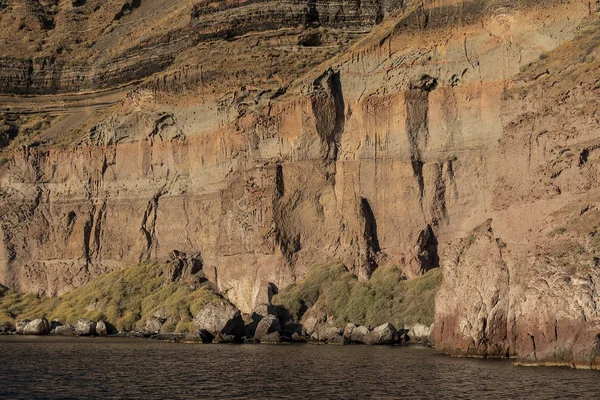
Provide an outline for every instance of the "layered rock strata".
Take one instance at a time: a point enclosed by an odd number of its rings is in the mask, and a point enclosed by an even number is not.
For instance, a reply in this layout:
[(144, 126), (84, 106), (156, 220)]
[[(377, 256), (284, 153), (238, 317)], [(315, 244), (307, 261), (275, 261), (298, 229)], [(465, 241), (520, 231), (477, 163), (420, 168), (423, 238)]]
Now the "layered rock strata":
[[(95, 65), (80, 81), (69, 78), (69, 73), (30, 67), (25, 75), (16, 67), (3, 69), (0, 86), (7, 93), (54, 93), (132, 84), (112, 91), (29, 99), (6, 97), (3, 162), (0, 168), (0, 283), (20, 290), (53, 295), (64, 293), (104, 273), (147, 259), (166, 258), (173, 250), (200, 254), (206, 276), (243, 312), (249, 312), (274, 290), (302, 278), (309, 265), (324, 260), (340, 260), (356, 275), (366, 280), (374, 269), (386, 264), (401, 264), (409, 278), (442, 265), (445, 279), (436, 304), (436, 344), (444, 352), (482, 356), (517, 355), (523, 363), (559, 362), (585, 366), (597, 365), (596, 257), (597, 157), (599, 126), (597, 111), (597, 6), (587, 1), (535, 1), (315, 2), (301, 3), (197, 3), (191, 10), (170, 2), (188, 18), (163, 35), (133, 34), (130, 47), (115, 39), (127, 26), (116, 26), (90, 46), (99, 52), (87, 60)], [(143, 2), (122, 17), (123, 24), (140, 12), (154, 27), (153, 2)], [(114, 58), (105, 48), (115, 42)]]

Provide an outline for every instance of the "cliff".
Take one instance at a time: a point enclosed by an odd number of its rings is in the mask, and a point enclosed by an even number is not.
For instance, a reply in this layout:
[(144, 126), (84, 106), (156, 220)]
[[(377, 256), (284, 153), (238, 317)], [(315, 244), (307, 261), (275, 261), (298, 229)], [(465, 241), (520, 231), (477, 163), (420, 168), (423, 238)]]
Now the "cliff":
[(400, 265), (409, 279), (441, 266), (444, 278), (436, 300), (436, 348), (454, 354), (492, 357), (517, 356), (522, 363), (563, 363), (589, 367), (598, 365), (600, 320), (596, 306), (599, 269), (598, 151), (600, 144), (597, 4), (587, 1), (538, 0), (509, 2), (500, 0), (220, 2), (156, 1), (28, 1), (0, 1), (0, 100), (0, 211), (0, 284), (17, 290), (55, 296), (66, 293), (103, 274), (147, 260), (166, 259), (173, 250), (197, 254), (207, 276), (226, 297), (246, 313), (263, 302), (267, 285), (283, 288), (303, 278), (310, 265), (335, 260), (364, 281), (378, 268)]

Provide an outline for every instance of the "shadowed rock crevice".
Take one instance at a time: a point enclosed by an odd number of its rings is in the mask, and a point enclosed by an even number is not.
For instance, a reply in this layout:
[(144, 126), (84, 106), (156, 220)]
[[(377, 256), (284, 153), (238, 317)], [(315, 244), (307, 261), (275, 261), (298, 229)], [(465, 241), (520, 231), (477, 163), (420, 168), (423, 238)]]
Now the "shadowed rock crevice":
[(314, 27), (319, 25), (319, 13), (316, 6), (318, 0), (308, 0), (307, 5), (305, 11), (305, 23), (304, 23), (306, 27)]
[(286, 190), (284, 166), (280, 164), (275, 166), (274, 189), (274, 193), (272, 205), (273, 213), (273, 234), (274, 240), (284, 258), (288, 263), (292, 263), (295, 254), (301, 250), (301, 240), (300, 233), (297, 232), (297, 227), (290, 223), (287, 215), (299, 199), (295, 198), (290, 205), (289, 199), (285, 199)]
[(331, 80), (331, 88), (335, 106), (335, 123), (333, 132), (334, 150), (333, 158), (337, 160), (340, 147), (341, 136), (342, 136), (346, 119), (345, 110), (345, 104), (343, 95), (342, 84), (339, 71), (332, 73)]
[(438, 241), (432, 228), (429, 224), (426, 229), (422, 231), (419, 236), (417, 245), (420, 249), (418, 256), (418, 259), (420, 263), (418, 274), (421, 275), (432, 269), (440, 267), (439, 266), (440, 259), (438, 253)]
[(382, 253), (379, 241), (377, 227), (377, 222), (369, 201), (365, 198), (360, 198), (360, 211), (361, 217), (364, 221), (364, 238), (366, 246), (366, 252), (364, 264), (359, 270), (354, 272), (358, 277), (360, 279), (368, 279), (379, 266), (379, 263), (385, 258), (385, 254)]
[(207, 280), (203, 273), (203, 260), (200, 252), (193, 252), (188, 254), (177, 250), (175, 250), (170, 254), (168, 266), (166, 273), (169, 282), (174, 282), (180, 279), (185, 279), (190, 282), (193, 282), (193, 277), (197, 283), (202, 283), (207, 281)]
[(301, 36), (298, 42), (299, 45), (307, 47), (317, 47), (322, 45), (321, 34), (318, 32), (314, 32), (309, 34)]
[(145, 239), (145, 249), (140, 255), (139, 262), (152, 258), (152, 251), (157, 249), (158, 243), (156, 236), (156, 224), (159, 202), (160, 197), (164, 194), (160, 190), (152, 199), (148, 201), (147, 207), (142, 219), (140, 230)]
[(362, 197), (360, 201), (361, 213), (365, 220), (365, 238), (367, 242), (368, 247), (377, 252), (381, 251), (381, 250), (377, 234), (377, 223), (374, 215), (368, 200)]
[(13, 139), (17, 137), (19, 133), (19, 127), (15, 124), (16, 120), (13, 118), (8, 118), (3, 120), (0, 119), (0, 149), (9, 145)]
[(421, 208), (423, 208), (424, 185), (422, 153), (426, 150), (429, 138), (429, 93), (435, 89), (438, 83), (436, 79), (427, 75), (420, 76), (420, 78), (409, 83), (409, 90), (405, 93), (406, 117), (405, 128), (408, 140), (410, 159), (414, 175), (418, 183)]
[(127, 0), (123, 5), (120, 11), (115, 15), (113, 19), (114, 21), (118, 21), (125, 16), (129, 14), (134, 10), (140, 7), (142, 2), (141, 0)]
[(312, 109), (315, 119), (315, 124), (317, 132), (326, 146), (324, 158), (328, 160), (337, 160), (341, 136), (344, 130), (345, 114), (345, 106), (339, 72), (329, 69), (325, 73), (315, 80), (312, 87), (311, 100)]
[(275, 182), (277, 199), (279, 199), (283, 197), (285, 193), (285, 188), (283, 171), (283, 167), (280, 163), (276, 167), (276, 177)]

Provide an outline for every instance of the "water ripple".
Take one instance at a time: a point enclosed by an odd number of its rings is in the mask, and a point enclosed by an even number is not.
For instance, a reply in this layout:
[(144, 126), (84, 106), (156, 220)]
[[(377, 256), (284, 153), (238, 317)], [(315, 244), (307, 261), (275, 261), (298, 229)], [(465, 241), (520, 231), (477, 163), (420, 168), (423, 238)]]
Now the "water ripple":
[(106, 338), (0, 337), (0, 397), (14, 399), (78, 399), (82, 398), (117, 399), (143, 398), (148, 399), (233, 399), (237, 398), (260, 399), (425, 399), (507, 399), (512, 398), (545, 399), (599, 398), (600, 374), (594, 371), (577, 371), (565, 368), (530, 368), (516, 367), (508, 360), (488, 360), (458, 359), (435, 354), (432, 350), (410, 347), (279, 345), (192, 345)]

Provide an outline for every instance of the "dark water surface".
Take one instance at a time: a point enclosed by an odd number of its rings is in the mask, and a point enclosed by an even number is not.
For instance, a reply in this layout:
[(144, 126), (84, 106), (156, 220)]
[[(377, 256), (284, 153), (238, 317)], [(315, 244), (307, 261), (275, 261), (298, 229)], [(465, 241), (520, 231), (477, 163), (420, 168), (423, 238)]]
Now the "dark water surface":
[(600, 399), (600, 373), (593, 371), (577, 371), (565, 368), (544, 368), (516, 367), (506, 360), (458, 359), (436, 354), (431, 349), (416, 347), (278, 345), (195, 345), (166, 343), (146, 340), (99, 338), (11, 337), (0, 337), (0, 397), (15, 399), (46, 398), (98, 398), (191, 399), (206, 398), (358, 399), (367, 398), (382, 399), (405, 398), (509, 399), (514, 398), (539, 399), (570, 398)]

